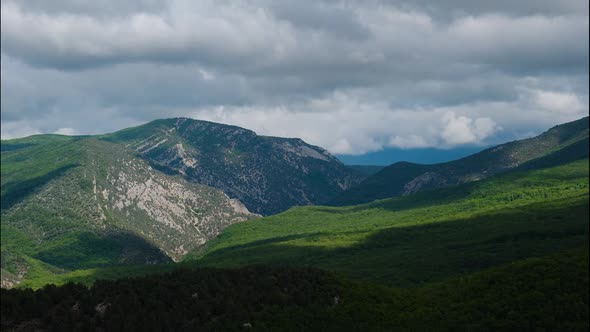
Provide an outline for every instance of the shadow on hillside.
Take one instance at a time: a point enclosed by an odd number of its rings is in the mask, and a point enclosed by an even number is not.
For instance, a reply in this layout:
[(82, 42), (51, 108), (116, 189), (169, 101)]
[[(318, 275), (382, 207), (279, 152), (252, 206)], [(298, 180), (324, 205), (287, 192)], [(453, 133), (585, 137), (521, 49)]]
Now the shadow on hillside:
[(147, 274), (170, 271), (180, 266), (176, 264), (161, 250), (141, 237), (123, 230), (111, 230), (102, 235), (91, 232), (68, 232), (48, 243), (31, 257), (46, 265), (55, 275), (49, 276), (44, 273), (33, 272), (34, 277), (25, 281), (24, 285), (28, 287), (40, 287), (47, 283), (49, 278), (51, 283), (64, 280), (87, 284), (92, 281), (102, 279), (114, 279), (132, 276), (139, 276)]
[(49, 243), (33, 257), (43, 262), (63, 269), (79, 269), (120, 265), (166, 263), (172, 261), (162, 251), (141, 237), (125, 231), (112, 230), (104, 234), (97, 234), (90, 232), (69, 233)]
[(16, 143), (2, 142), (0, 145), (0, 152), (7, 152), (14, 151), (37, 145), (38, 144), (32, 143)]
[(410, 286), (428, 282), (434, 282), (526, 258), (543, 256), (562, 250), (588, 244), (588, 203), (581, 200), (574, 205), (539, 204), (476, 216), (468, 219), (454, 219), (432, 224), (389, 228), (378, 231), (364, 241), (350, 247), (328, 248), (317, 246), (312, 240), (307, 247), (281, 244), (285, 240), (313, 238), (324, 235), (329, 243), (329, 235), (343, 235), (321, 233), (275, 238), (211, 252), (196, 263), (201, 266), (225, 266), (232, 267), (255, 264), (310, 266), (331, 270), (352, 279), (376, 282), (393, 286)]
[[(574, 201), (555, 201), (508, 209), (498, 212), (483, 214), (466, 219), (451, 219), (436, 223), (383, 229), (375, 232), (365, 240), (353, 246), (334, 248), (321, 247), (318, 238), (325, 237), (329, 243), (329, 236), (340, 236), (347, 233), (316, 233), (277, 237), (218, 250), (210, 253), (199, 260), (173, 264), (123, 266), (74, 272), (61, 281), (73, 281), (87, 284), (99, 279), (113, 279), (163, 273), (180, 268), (225, 267), (231, 268), (250, 265), (294, 266), (326, 269), (349, 279), (398, 287), (412, 287), (425, 283), (436, 282), (469, 274), (489, 268), (532, 257), (540, 257), (571, 248), (588, 247), (588, 205), (586, 196)], [(301, 246), (282, 243), (290, 240), (303, 240)], [(305, 239), (310, 240), (309, 245), (305, 247)]]
[(18, 203), (27, 196), (52, 180), (65, 174), (70, 169), (80, 166), (80, 164), (69, 164), (52, 171), (42, 176), (22, 181), (9, 182), (2, 185), (3, 194), (1, 198), (0, 205), (2, 210), (11, 208), (13, 206)]
[(514, 169), (513, 172), (524, 171), (534, 169), (548, 168), (561, 165), (567, 162), (571, 162), (584, 159), (589, 157), (589, 139), (586, 138), (539, 158), (531, 160)]
[(400, 196), (379, 200), (369, 203), (347, 207), (337, 207), (325, 206), (307, 207), (307, 209), (312, 209), (319, 212), (337, 214), (344, 214), (352, 212), (357, 212), (370, 209), (384, 209), (394, 211), (400, 211), (430, 206), (442, 205), (469, 197), (479, 183), (475, 182), (462, 184), (461, 186), (447, 187), (440, 188), (421, 191), (407, 196)]
[[(214, 252), (219, 253), (230, 252), (239, 249), (245, 249), (254, 247), (258, 247), (264, 245), (272, 245), (283, 242), (301, 239), (309, 239), (307, 240), (318, 239), (324, 236), (328, 236), (332, 233), (322, 232), (316, 232), (314, 233), (309, 233), (297, 234), (286, 236), (276, 237), (255, 241), (250, 242), (243, 244), (233, 246), (219, 249)], [(357, 234), (358, 232), (350, 231), (352, 232), (341, 232), (337, 234)]]

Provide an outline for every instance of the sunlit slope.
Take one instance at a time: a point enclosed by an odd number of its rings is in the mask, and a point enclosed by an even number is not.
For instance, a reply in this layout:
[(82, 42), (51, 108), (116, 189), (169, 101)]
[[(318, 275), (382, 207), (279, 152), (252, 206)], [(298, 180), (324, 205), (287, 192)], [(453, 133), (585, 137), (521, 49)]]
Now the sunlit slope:
[(391, 285), (409, 285), (439, 280), (476, 271), (528, 257), (547, 255), (560, 250), (588, 244), (588, 159), (552, 168), (512, 173), (482, 181), (351, 207), (305, 207), (292, 209), (282, 214), (231, 226), (209, 245), (198, 264), (220, 266), (237, 266), (253, 264), (280, 264), (312, 266), (337, 272), (354, 279), (378, 282)]

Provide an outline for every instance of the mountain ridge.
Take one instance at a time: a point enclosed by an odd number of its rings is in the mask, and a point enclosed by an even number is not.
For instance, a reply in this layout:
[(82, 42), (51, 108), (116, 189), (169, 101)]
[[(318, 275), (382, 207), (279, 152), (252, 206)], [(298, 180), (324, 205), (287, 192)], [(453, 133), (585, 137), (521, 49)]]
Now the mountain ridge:
[(514, 169), (560, 150), (575, 147), (574, 151), (569, 151), (567, 155), (568, 160), (560, 159), (556, 163), (576, 160), (588, 156), (588, 116), (578, 120), (555, 126), (537, 136), (521, 140), (514, 141), (494, 146), (472, 155), (452, 161), (435, 164), (421, 164), (406, 162), (398, 162), (386, 167), (382, 170), (364, 180), (358, 185), (342, 193), (328, 203), (328, 205), (341, 206), (367, 203), (374, 200), (407, 194), (422, 190), (438, 188), (477, 180)]
[(294, 205), (307, 205), (321, 203), (328, 200), (340, 192), (361, 181), (362, 175), (348, 168), (323, 148), (308, 144), (298, 138), (287, 138), (257, 135), (254, 131), (235, 126), (185, 118), (173, 118), (153, 121), (144, 125), (101, 136), (100, 139), (124, 144), (134, 149), (140, 157), (146, 160), (153, 166), (166, 173), (181, 175), (192, 181), (221, 189), (233, 198), (239, 199), (252, 212), (264, 215), (274, 214), (285, 210)]
[[(352, 182), (359, 176), (321, 148), (309, 145), (300, 139), (261, 137), (247, 129), (184, 118), (159, 120), (110, 134), (93, 136), (37, 135), (19, 139), (1, 141), (2, 284), (8, 286), (20, 282), (26, 275), (130, 264), (147, 264), (181, 260), (186, 254), (205, 244), (227, 226), (260, 216), (242, 203), (243, 197), (272, 196), (267, 205), (279, 212), (294, 205), (314, 204), (342, 190), (338, 183)], [(253, 191), (262, 181), (273, 182), (264, 192)], [(252, 187), (243, 187), (243, 179), (249, 180)], [(246, 200), (250, 207), (257, 204), (255, 199)], [(237, 192), (228, 191), (229, 186), (243, 189)]]

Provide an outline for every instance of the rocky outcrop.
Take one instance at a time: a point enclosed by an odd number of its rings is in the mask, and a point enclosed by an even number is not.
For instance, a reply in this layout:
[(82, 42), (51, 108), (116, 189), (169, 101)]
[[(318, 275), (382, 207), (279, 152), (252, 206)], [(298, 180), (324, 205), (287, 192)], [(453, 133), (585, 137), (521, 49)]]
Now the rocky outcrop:
[(402, 195), (406, 195), (414, 193), (419, 191), (426, 187), (431, 186), (431, 187), (436, 186), (441, 186), (444, 184), (445, 178), (439, 174), (435, 172), (426, 172), (421, 175), (413, 179), (404, 185)]
[(110, 135), (103, 139), (125, 144), (154, 167), (167, 173), (180, 175), (189, 181), (217, 188), (221, 190), (231, 198), (239, 200), (250, 211), (264, 215), (277, 213), (297, 205), (321, 204), (329, 200), (339, 193), (360, 182), (362, 176), (344, 165), (327, 151), (319, 147), (310, 145), (298, 138), (283, 138), (260, 136), (249, 130), (237, 127), (183, 118), (177, 119), (159, 120), (146, 125)]

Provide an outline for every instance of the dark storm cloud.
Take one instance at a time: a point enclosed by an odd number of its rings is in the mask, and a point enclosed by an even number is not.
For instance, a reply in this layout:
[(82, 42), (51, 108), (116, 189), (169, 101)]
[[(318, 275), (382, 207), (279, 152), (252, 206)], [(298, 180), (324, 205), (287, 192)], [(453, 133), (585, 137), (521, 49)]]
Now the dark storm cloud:
[(50, 1), (30, 0), (16, 1), (2, 0), (2, 120), (3, 138), (37, 132), (102, 132), (161, 117), (194, 116), (246, 126), (266, 134), (299, 136), (340, 153), (361, 153), (389, 146), (410, 147), (483, 144), (511, 134), (533, 133), (548, 125), (573, 119), (588, 113), (588, 1), (387, 1), (222, 1), (154, 0), (89, 2), (70, 0)]

